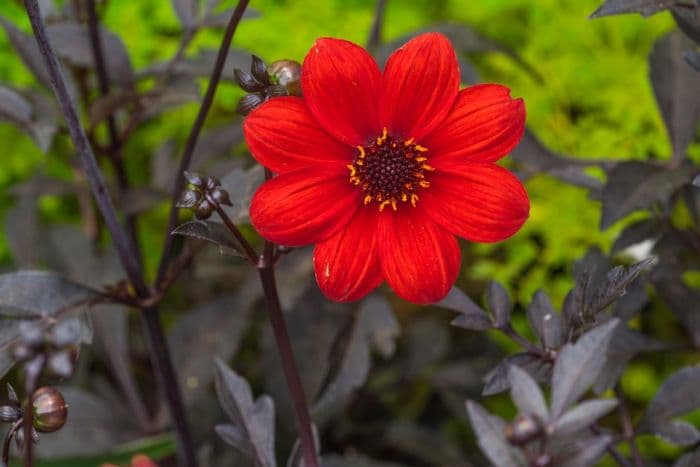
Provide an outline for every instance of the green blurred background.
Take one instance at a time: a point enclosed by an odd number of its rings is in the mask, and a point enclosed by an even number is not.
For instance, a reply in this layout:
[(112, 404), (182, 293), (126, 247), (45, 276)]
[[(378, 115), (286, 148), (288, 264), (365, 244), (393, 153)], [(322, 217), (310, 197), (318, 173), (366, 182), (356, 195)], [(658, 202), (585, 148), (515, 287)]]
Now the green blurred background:
[[(675, 26), (668, 12), (645, 19), (635, 15), (609, 17), (593, 21), (587, 18), (603, 0), (389, 0), (382, 37), (388, 41), (420, 28), (445, 21), (466, 23), (485, 36), (513, 50), (544, 78), (541, 82), (504, 54), (490, 53), (471, 57), (484, 81), (503, 83), (526, 101), (528, 126), (552, 150), (577, 157), (628, 159), (669, 159), (671, 150), (648, 79), (647, 56), (655, 39)], [(515, 237), (498, 245), (475, 245), (461, 272), (464, 283), (495, 279), (504, 283), (520, 305), (528, 304), (536, 289), (545, 289), (558, 307), (572, 284), (572, 265), (593, 245), (606, 251), (626, 220), (604, 232), (599, 232), (600, 204), (588, 199), (584, 190), (565, 185), (546, 175), (526, 182), (532, 204), (531, 219)], [(335, 0), (317, 1), (253, 0), (250, 5), (261, 15), (244, 21), (235, 35), (234, 47), (250, 50), (268, 61), (285, 58), (302, 60), (313, 41), (320, 36), (342, 37), (364, 45), (367, 39), (375, 5), (373, 0)], [(137, 70), (156, 60), (167, 60), (177, 48), (180, 26), (169, 0), (107, 1), (105, 24), (123, 38)], [(29, 138), (8, 124), (0, 123), (0, 216), (4, 216), (13, 201), (6, 188), (40, 170), (55, 177), (72, 177), (64, 162), (43, 154)], [(129, 147), (130, 171), (136, 180), (145, 181), (142, 165), (161, 142), (171, 137), (182, 143), (198, 108), (194, 103), (169, 114), (139, 136), (139, 141)], [(650, 400), (658, 386), (659, 372), (645, 365), (635, 365), (623, 383), (635, 401)], [(33, 80), (0, 32), (0, 80), (21, 87), (29, 86)], [(158, 258), (166, 209), (165, 205), (145, 221), (141, 232), (147, 264), (152, 273)], [(217, 95), (214, 121), (231, 114), (242, 92), (224, 82)], [(64, 218), (72, 209), (59, 199), (46, 196), (41, 202), (42, 215), (46, 221)], [(0, 14), (28, 30), (28, 23), (18, 2), (0, 1)], [(187, 51), (193, 54), (200, 47), (217, 48), (221, 36), (217, 31), (203, 31)], [(0, 263), (5, 270), (13, 267), (5, 235), (0, 232)], [(696, 161), (700, 154), (697, 143), (689, 149)], [(224, 0), (222, 6), (235, 6), (235, 1)]]

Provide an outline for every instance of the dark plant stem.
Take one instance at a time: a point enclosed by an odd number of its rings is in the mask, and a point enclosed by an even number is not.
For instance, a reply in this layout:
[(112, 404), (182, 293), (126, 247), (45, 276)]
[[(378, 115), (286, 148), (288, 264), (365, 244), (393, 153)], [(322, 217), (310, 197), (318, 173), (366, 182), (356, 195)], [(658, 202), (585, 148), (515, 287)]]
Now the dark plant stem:
[[(273, 264), (271, 255), (263, 255), (261, 265), (258, 269), (269, 317), (274, 333), (285, 376), (297, 419), (300, 436), (302, 455), (305, 467), (318, 467), (319, 463), (317, 458), (310, 417), (306, 399), (296, 363), (282, 310), (280, 304), (276, 284)], [(272, 251), (272, 247), (265, 250)]]
[(374, 50), (381, 42), (381, 34), (386, 8), (387, 0), (377, 0), (375, 8), (374, 16), (366, 48), (369, 50)]
[[(66, 121), (69, 132), (97, 205), (111, 234), (113, 243), (127, 275), (139, 298), (148, 298), (151, 292), (144, 282), (140, 264), (136, 257), (136, 247), (132, 243), (120, 224), (93, 151), (79, 121), (78, 115), (68, 93), (58, 60), (48, 39), (37, 0), (24, 0), (25, 5), (35, 37), (49, 74), (54, 92)], [(180, 395), (176, 377), (171, 364), (165, 340), (156, 309), (150, 308), (141, 311), (146, 328), (151, 356), (158, 379), (166, 396), (178, 435), (181, 460), (184, 465), (192, 467), (197, 466), (194, 445), (185, 416), (184, 406)]]
[[(104, 97), (109, 94), (109, 80), (104, 59), (103, 49), (95, 0), (88, 0), (86, 4), (89, 35), (91, 48), (95, 66), (100, 94)], [(140, 397), (134, 381), (129, 372), (124, 370), (117, 361), (113, 361), (113, 368), (120, 375), (119, 380), (139, 427), (145, 431), (150, 431), (150, 424), (147, 411)], [(129, 183), (124, 164), (119, 152), (119, 136), (115, 120), (113, 115), (109, 115), (107, 119), (109, 138), (109, 147), (108, 152), (110, 160), (115, 172), (120, 193), (125, 194), (129, 188)], [(142, 267), (140, 251), (137, 232), (136, 217), (132, 215), (125, 215), (125, 227), (135, 251), (139, 266)]]
[(149, 351), (159, 385), (164, 393), (176, 431), (180, 439), (178, 444), (180, 461), (186, 466), (191, 467), (197, 466), (195, 447), (193, 443), (177, 378), (172, 363), (169, 350), (160, 320), (158, 309), (154, 307), (141, 310), (141, 316), (143, 325), (146, 330), (148, 338)]
[(207, 196), (208, 201), (212, 204), (227, 228), (231, 231), (235, 238), (242, 248), (246, 258), (250, 264), (257, 268), (258, 264), (258, 255), (223, 209), (220, 204), (214, 201), (211, 197)]
[(25, 378), (25, 402), (22, 417), (23, 421), (22, 426), (24, 433), (24, 463), (25, 467), (33, 467), (33, 420), (34, 412), (32, 404), (32, 400), (33, 394), (36, 389), (37, 383), (45, 364), (46, 358), (45, 354), (40, 354), (24, 364)]
[(113, 243), (128, 276), (134, 287), (144, 293), (148, 292), (141, 277), (139, 264), (132, 252), (134, 248), (118, 220), (104, 180), (91, 147), (79, 120), (77, 112), (71, 100), (55, 53), (48, 39), (37, 0), (24, 0), (25, 5), (36, 40), (48, 71), (53, 89), (67, 123), (69, 132), (99, 209), (112, 236)]
[(20, 418), (12, 425), (6, 434), (4, 438), (2, 450), (2, 467), (7, 467), (9, 464), (9, 454), (11, 442), (17, 431), (22, 427), (23, 420), (24, 419)]
[[(303, 387), (293, 352), (286, 324), (281, 307), (275, 279), (275, 245), (271, 242), (265, 241), (262, 255), (258, 258), (255, 252), (226, 213), (216, 201), (208, 197), (217, 212), (224, 223), (244, 248), (248, 260), (258, 271), (269, 316), (290, 395), (293, 403), (300, 435), (302, 455), (305, 467), (318, 467), (318, 463), (310, 416)], [(272, 175), (266, 168), (266, 180)]]
[(629, 445), (632, 456), (634, 467), (644, 467), (645, 464), (635, 440), (636, 435), (635, 431), (624, 394), (619, 384), (615, 386), (614, 391), (619, 403), (618, 410), (623, 430), (623, 436)]
[(546, 360), (551, 360), (551, 357), (546, 350), (540, 348), (533, 344), (520, 334), (509, 324), (496, 328), (498, 329), (527, 352)]
[(205, 95), (196, 118), (186, 142), (184, 152), (175, 176), (175, 181), (171, 197), (172, 201), (164, 245), (156, 278), (156, 284), (160, 283), (166, 273), (169, 260), (172, 253), (173, 242), (174, 238), (170, 235), (177, 222), (178, 214), (177, 201), (185, 185), (184, 172), (189, 168), (197, 142), (210, 109), (219, 83), (234, 34), (248, 5), (249, 0), (239, 0), (229, 21), (217, 55), (216, 61), (211, 75)]

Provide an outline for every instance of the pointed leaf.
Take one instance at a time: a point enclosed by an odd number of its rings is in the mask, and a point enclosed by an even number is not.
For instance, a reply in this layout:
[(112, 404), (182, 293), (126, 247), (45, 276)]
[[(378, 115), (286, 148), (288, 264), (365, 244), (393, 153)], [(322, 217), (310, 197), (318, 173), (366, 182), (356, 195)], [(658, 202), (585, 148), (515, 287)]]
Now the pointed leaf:
[(614, 319), (589, 331), (585, 334), (574, 344), (566, 344), (560, 351), (554, 366), (552, 380), (552, 400), (551, 407), (552, 417), (557, 418), (594, 383), (605, 363), (606, 349), (616, 327), (619, 323), (618, 319)]
[(451, 325), (471, 330), (482, 331), (492, 328), (493, 324), (488, 314), (469, 298), (466, 294), (456, 287), (452, 287), (450, 291), (446, 297), (434, 305), (453, 310), (458, 312), (459, 316), (452, 320)]
[(484, 388), (482, 392), (484, 396), (496, 394), (507, 390), (510, 386), (508, 375), (511, 366), (516, 365), (525, 370), (537, 381), (542, 382), (549, 381), (551, 372), (549, 365), (538, 357), (527, 353), (519, 353), (514, 355), (509, 356), (487, 374), (484, 378)]
[(700, 365), (698, 366), (686, 367), (675, 373), (666, 379), (647, 408), (639, 424), (640, 430), (646, 430), (650, 427), (654, 427), (671, 418), (687, 413), (700, 407), (700, 373)]
[(661, 235), (661, 231), (662, 227), (659, 221), (654, 218), (650, 218), (628, 225), (617, 238), (614, 243), (612, 249), (613, 252), (617, 252), (624, 249), (647, 240), (656, 238)]
[(505, 327), (510, 321), (510, 316), (512, 307), (509, 296), (503, 286), (495, 281), (490, 281), (486, 291), (486, 301), (492, 314), (494, 317), (496, 327)]
[(566, 462), (562, 463), (562, 467), (592, 467), (596, 465), (597, 461), (601, 458), (612, 441), (612, 437), (607, 435), (603, 435), (594, 438), (591, 442), (588, 442), (581, 446), (579, 448), (568, 454)]
[(670, 443), (680, 446), (691, 446), (697, 444), (700, 440), (700, 432), (694, 425), (682, 420), (670, 420), (653, 426), (649, 432), (665, 440)]
[[(253, 459), (263, 467), (272, 467), (276, 466), (274, 447), (274, 404), (271, 398), (265, 395), (261, 396), (254, 402), (250, 387), (245, 380), (227, 367), (221, 360), (216, 358), (216, 390), (220, 403), (236, 429), (240, 431), (240, 435), (233, 436), (229, 439), (236, 441), (234, 447), (239, 447), (239, 440), (244, 440), (251, 447), (245, 451), (254, 455)], [(231, 435), (232, 431), (226, 428), (226, 434)]]
[(565, 437), (584, 429), (588, 430), (593, 423), (616, 407), (619, 402), (615, 399), (597, 399), (585, 401), (570, 409), (555, 421), (552, 428), (555, 436)]
[(693, 46), (692, 42), (680, 32), (676, 31), (668, 34), (657, 40), (650, 56), (651, 80), (660, 110), (673, 146), (674, 159), (679, 160), (685, 156), (686, 150), (696, 133), (700, 119), (700, 82), (697, 78), (697, 73), (683, 60), (683, 53)]
[(527, 317), (534, 332), (540, 339), (545, 347), (550, 348), (557, 348), (562, 344), (563, 324), (561, 318), (553, 307), (549, 298), (544, 292), (540, 290), (535, 295), (532, 302), (527, 310)]
[(519, 410), (519, 413), (523, 415), (535, 415), (543, 421), (549, 420), (549, 411), (545, 400), (541, 390), (537, 384), (527, 372), (515, 365), (512, 365), (509, 370), (508, 377), (510, 385), (511, 396)]
[(588, 313), (595, 314), (602, 311), (625, 293), (627, 288), (637, 277), (641, 272), (652, 267), (657, 261), (656, 257), (651, 257), (627, 267), (618, 266), (609, 271), (605, 281), (598, 289), (591, 303), (588, 307)]
[[(634, 211), (650, 207), (653, 203), (667, 200), (674, 193), (684, 185), (690, 183), (698, 170), (690, 164), (683, 164), (673, 168), (668, 168), (649, 163), (636, 161), (621, 162), (608, 172), (608, 178), (602, 193), (603, 208), (601, 222), (601, 229), (605, 229)], [(651, 185), (654, 189), (650, 190)]]
[(645, 17), (652, 15), (679, 3), (681, 0), (606, 0), (597, 10), (590, 15), (591, 18), (597, 18), (605, 16), (630, 13), (638, 13)]
[(184, 29), (187, 30), (193, 29), (196, 23), (197, 7), (197, 0), (172, 0), (173, 7)]
[(232, 234), (222, 224), (210, 221), (189, 221), (177, 227), (171, 234), (197, 238), (201, 240), (205, 240), (218, 246), (221, 254), (245, 257), (245, 253), (241, 246), (236, 241)]
[(505, 438), (505, 422), (499, 418), (491, 415), (487, 412), (478, 404), (472, 401), (467, 401), (466, 406), (473, 430), (477, 437), (478, 443), (481, 449), (490, 461), (495, 465), (502, 467), (525, 467), (527, 463), (521, 452), (512, 447)]

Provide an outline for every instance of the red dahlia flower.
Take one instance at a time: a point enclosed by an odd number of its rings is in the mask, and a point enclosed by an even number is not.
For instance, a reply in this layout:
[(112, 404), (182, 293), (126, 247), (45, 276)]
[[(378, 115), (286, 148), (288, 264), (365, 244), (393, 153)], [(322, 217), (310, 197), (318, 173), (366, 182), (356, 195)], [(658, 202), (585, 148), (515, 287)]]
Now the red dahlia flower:
[(351, 301), (365, 296), (385, 279), (397, 295), (416, 303), (430, 303), (443, 299), (456, 279), (462, 258), (455, 235), (476, 242), (496, 242), (512, 236), (528, 218), (529, 198), (517, 177), (494, 163), (518, 144), (524, 129), (525, 111), (522, 99), (512, 99), (506, 86), (484, 84), (459, 90), (460, 78), (456, 54), (445, 36), (430, 32), (412, 39), (389, 58), (382, 74), (373, 58), (362, 48), (348, 41), (326, 38), (317, 40), (302, 64), (302, 97), (281, 97), (270, 100), (251, 113), (244, 122), (245, 136), (254, 158), (278, 175), (261, 186), (254, 196), (250, 210), (251, 222), (262, 236), (271, 241), (288, 246), (315, 244), (314, 265), (317, 282), (327, 297), (339, 301)]

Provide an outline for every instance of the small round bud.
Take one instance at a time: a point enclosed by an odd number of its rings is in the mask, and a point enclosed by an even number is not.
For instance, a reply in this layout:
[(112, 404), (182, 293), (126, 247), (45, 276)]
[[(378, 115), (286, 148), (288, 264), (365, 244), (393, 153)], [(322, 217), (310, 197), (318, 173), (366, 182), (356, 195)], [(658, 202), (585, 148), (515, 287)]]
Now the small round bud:
[(552, 464), (552, 458), (548, 453), (544, 453), (540, 455), (537, 458), (532, 461), (532, 467), (550, 467)]
[(216, 188), (210, 192), (211, 199), (212, 199), (220, 205), (224, 205), (231, 206), (232, 204), (230, 200), (229, 195), (227, 191), (221, 188)]
[(56, 431), (63, 427), (67, 419), (68, 411), (68, 407), (63, 397), (59, 391), (52, 387), (41, 387), (34, 392), (32, 396), (32, 405), (34, 413), (34, 427), (37, 431), (47, 433)]
[(274, 62), (268, 67), (268, 71), (272, 77), (273, 81), (280, 85), (285, 87), (288, 95), (297, 96), (301, 96), (301, 79), (302, 67), (298, 62), (291, 60), (279, 60)]
[(209, 201), (203, 200), (197, 207), (195, 210), (195, 215), (197, 219), (202, 220), (208, 219), (213, 211), (214, 207)]
[(528, 415), (521, 415), (516, 418), (516, 420), (506, 426), (506, 436), (509, 442), (515, 445), (524, 445), (537, 438), (543, 433), (542, 426), (536, 418)]
[(13, 422), (17, 420), (21, 415), (21, 411), (18, 407), (8, 406), (0, 406), (0, 421), (5, 422)]

